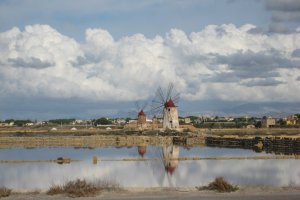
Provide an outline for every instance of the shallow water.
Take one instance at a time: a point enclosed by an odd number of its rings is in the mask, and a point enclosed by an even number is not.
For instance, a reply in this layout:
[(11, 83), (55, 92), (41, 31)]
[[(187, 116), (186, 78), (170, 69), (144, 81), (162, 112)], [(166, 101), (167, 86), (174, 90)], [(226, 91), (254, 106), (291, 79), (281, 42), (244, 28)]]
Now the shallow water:
[[(150, 146), (146, 147), (103, 148), (89, 149), (61, 148), (45, 148), (25, 149), (21, 148), (3, 149), (0, 150), (0, 160), (40, 160), (55, 159), (62, 156), (80, 160), (79, 162), (73, 162), (69, 164), (43, 163), (0, 164), (0, 186), (4, 186), (17, 189), (45, 189), (54, 184), (62, 184), (69, 180), (80, 178), (93, 181), (102, 179), (119, 182), (121, 186), (128, 187), (158, 187), (162, 186), (167, 187), (191, 187), (204, 185), (212, 181), (215, 177), (220, 176), (224, 177), (233, 184), (242, 185), (289, 186), (293, 185), (300, 186), (300, 160), (291, 159), (287, 160), (211, 160), (167, 161), (162, 159), (165, 157), (192, 157), (196, 156), (203, 157), (250, 156), (257, 156), (268, 155), (265, 153), (257, 153), (251, 150), (207, 147), (200, 147), (188, 149), (181, 147), (174, 146), (164, 147)], [(159, 160), (139, 161), (120, 161), (120, 159), (127, 158), (141, 158), (143, 154), (143, 158), (160, 158)], [(92, 159), (93, 156), (97, 156), (98, 160), (97, 164), (93, 164)]]

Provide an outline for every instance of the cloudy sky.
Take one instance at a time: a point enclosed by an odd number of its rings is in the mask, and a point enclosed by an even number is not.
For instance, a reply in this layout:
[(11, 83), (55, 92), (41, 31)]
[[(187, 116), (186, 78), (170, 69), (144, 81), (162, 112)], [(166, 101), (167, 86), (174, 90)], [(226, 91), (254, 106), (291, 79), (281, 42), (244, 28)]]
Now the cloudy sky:
[(17, 118), (44, 119), (66, 117), (89, 118), (124, 115), (133, 107), (135, 101), (145, 101), (153, 99), (157, 86), (167, 87), (169, 82), (173, 82), (181, 97), (179, 108), (181, 115), (194, 114), (244, 115), (272, 113), (283, 113), (300, 112), (300, 0), (294, 0), (139, 0), (0, 0), (0, 119)]

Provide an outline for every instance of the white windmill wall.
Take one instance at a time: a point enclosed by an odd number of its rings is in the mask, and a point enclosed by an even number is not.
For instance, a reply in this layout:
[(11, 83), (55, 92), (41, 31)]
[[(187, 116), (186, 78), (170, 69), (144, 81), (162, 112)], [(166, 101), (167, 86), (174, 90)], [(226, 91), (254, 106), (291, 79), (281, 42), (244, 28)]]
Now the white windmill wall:
[(166, 129), (166, 128), (171, 129), (175, 129), (179, 128), (178, 112), (176, 107), (165, 107), (163, 111), (163, 128)]
[(171, 145), (172, 146), (163, 147), (163, 151), (164, 165), (167, 171), (168, 170), (175, 170), (175, 169), (178, 165), (179, 152), (179, 148), (180, 147)]

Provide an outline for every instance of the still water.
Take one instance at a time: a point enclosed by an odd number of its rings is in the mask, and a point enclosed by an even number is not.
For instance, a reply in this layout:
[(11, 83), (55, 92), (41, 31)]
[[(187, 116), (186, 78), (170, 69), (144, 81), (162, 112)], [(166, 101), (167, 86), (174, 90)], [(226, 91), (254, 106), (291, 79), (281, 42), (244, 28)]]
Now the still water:
[[(300, 160), (291, 159), (287, 160), (190, 160), (186, 161), (170, 160), (169, 161), (162, 159), (165, 157), (203, 157), (250, 156), (259, 156), (266, 155), (266, 153), (257, 153), (251, 150), (207, 147), (200, 147), (188, 149), (176, 146), (161, 147), (151, 146), (146, 147), (102, 148), (89, 149), (61, 148), (44, 148), (26, 149), (20, 148), (0, 149), (0, 160), (40, 160), (55, 159), (62, 156), (80, 160), (79, 162), (73, 162), (69, 164), (43, 163), (0, 164), (0, 186), (4, 186), (16, 189), (46, 189), (55, 184), (62, 184), (68, 181), (78, 178), (95, 181), (100, 179), (114, 181), (125, 187), (191, 187), (205, 185), (212, 181), (216, 176), (223, 176), (229, 181), (234, 184), (245, 186), (249, 185), (280, 186), (300, 186)], [(137, 161), (119, 161), (124, 158), (143, 158), (161, 158), (160, 160)], [(92, 156), (97, 156), (98, 160), (97, 164), (93, 164)]]

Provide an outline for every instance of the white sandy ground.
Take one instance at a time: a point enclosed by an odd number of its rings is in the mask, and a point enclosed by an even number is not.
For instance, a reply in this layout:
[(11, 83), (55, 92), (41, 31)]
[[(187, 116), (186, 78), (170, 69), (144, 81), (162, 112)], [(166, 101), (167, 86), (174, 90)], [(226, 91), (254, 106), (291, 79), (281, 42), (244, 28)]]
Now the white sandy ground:
[[(131, 188), (127, 188), (123, 191), (113, 192), (101, 192), (98, 196), (94, 197), (82, 197), (77, 199), (84, 200), (92, 200), (96, 199), (113, 200), (122, 199), (126, 200), (133, 199), (139, 200), (138, 199), (148, 200), (153, 199), (163, 199), (167, 200), (180, 199), (191, 199), (189, 200), (200, 199), (206, 200), (215, 199), (240, 199), (244, 200), (257, 199), (263, 199), (278, 200), (276, 199), (296, 200), (300, 199), (300, 187), (258, 187), (248, 187), (240, 188), (238, 191), (230, 193), (219, 193), (211, 191), (199, 191), (195, 188)], [(40, 191), (38, 194), (36, 191), (32, 191), (18, 190), (20, 191), (15, 191), (8, 197), (3, 198), (3, 200), (21, 200), (25, 199), (36, 200), (40, 199), (45, 200), (49, 200), (56, 199), (60, 200), (71, 199), (75, 199), (64, 195), (55, 195), (51, 196), (45, 194), (45, 191)]]

